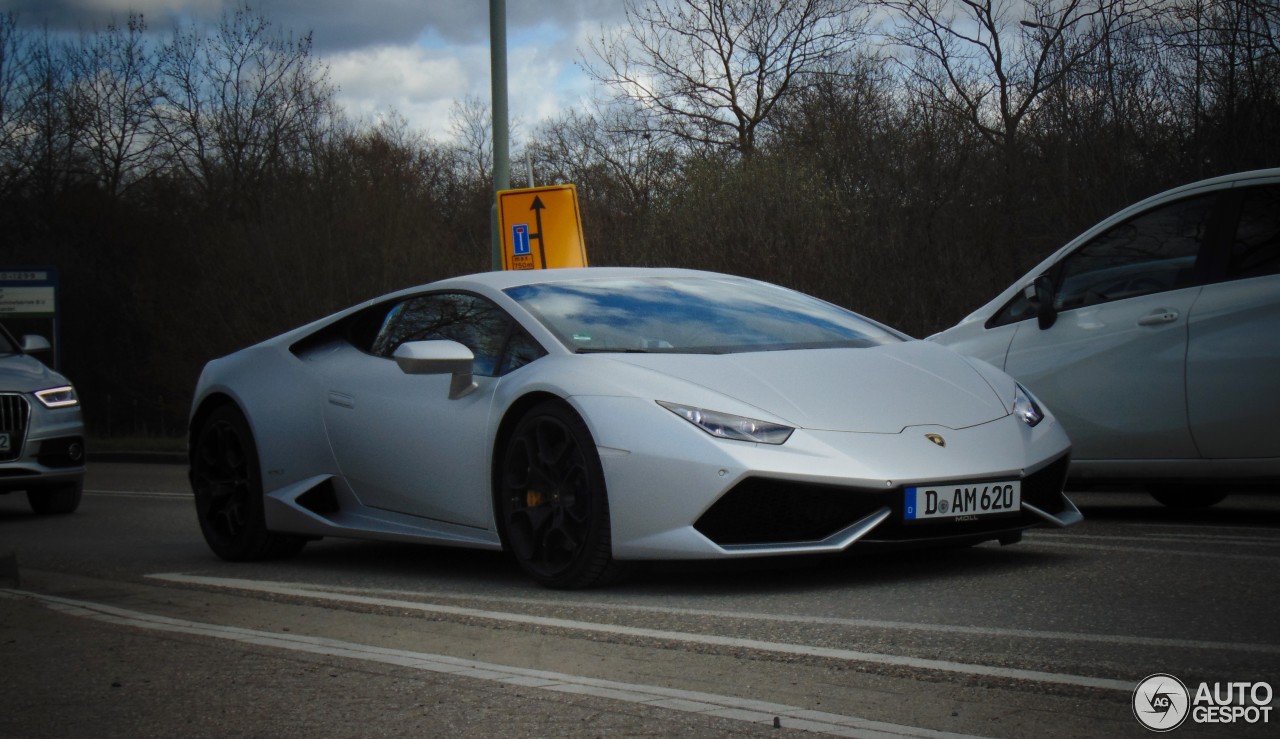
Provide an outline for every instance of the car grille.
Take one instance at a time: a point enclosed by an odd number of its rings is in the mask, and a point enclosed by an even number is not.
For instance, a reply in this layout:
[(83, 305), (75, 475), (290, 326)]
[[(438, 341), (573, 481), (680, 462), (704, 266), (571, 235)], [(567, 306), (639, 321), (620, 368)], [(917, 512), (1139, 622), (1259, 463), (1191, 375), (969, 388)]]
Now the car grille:
[[(697, 520), (695, 528), (718, 545), (757, 545), (794, 544), (820, 541), (887, 506), (892, 510), (890, 518), (865, 536), (862, 541), (892, 542), (939, 536), (975, 535), (1029, 526), (1042, 520), (1027, 511), (1015, 516), (987, 518), (974, 522), (923, 523), (904, 526), (902, 512), (904, 496), (903, 487), (873, 489), (814, 484), (759, 477), (745, 479), (726, 493)], [(1061, 494), (1070, 458), (1064, 457), (1024, 478), (1022, 484), (1022, 500), (1051, 514), (1061, 513), (1066, 508)]]
[(819, 541), (894, 501), (894, 491), (885, 489), (873, 490), (753, 477), (742, 481), (726, 493), (697, 520), (695, 528), (718, 545), (771, 544)]
[(9, 438), (8, 450), (0, 450), (0, 461), (10, 461), (18, 458), (21, 454), (26, 436), (29, 419), (29, 405), (25, 397), (19, 394), (0, 393), (0, 434), (7, 434)]

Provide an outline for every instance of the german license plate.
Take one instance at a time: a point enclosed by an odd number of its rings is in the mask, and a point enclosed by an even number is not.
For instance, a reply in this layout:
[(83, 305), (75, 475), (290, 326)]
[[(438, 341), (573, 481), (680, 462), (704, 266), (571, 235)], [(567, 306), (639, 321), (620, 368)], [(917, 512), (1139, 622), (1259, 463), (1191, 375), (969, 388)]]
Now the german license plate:
[(1020, 480), (1001, 482), (948, 484), (933, 486), (909, 487), (905, 489), (904, 512), (904, 521), (908, 523), (948, 520), (964, 521), (1019, 512), (1021, 505)]

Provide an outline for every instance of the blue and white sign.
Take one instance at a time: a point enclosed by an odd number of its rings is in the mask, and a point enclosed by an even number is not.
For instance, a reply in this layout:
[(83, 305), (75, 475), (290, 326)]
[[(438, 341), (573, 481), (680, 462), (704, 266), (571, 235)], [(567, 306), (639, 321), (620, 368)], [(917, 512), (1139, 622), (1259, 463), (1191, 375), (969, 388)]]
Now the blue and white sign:
[(54, 317), (56, 313), (56, 297), (57, 273), (53, 268), (11, 269), (0, 268), (0, 317)]
[(525, 256), (531, 254), (529, 224), (516, 224), (512, 226), (512, 243), (514, 256)]

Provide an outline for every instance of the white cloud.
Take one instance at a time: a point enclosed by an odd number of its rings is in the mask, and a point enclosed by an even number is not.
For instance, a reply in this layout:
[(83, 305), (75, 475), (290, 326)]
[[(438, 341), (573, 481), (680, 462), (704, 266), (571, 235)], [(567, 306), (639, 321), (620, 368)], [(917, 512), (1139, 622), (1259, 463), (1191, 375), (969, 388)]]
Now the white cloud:
[[(354, 4), (344, 0), (247, 0), (250, 7), (270, 20), (276, 29), (297, 36), (311, 31), (316, 58), (329, 66), (331, 80), (339, 86), (338, 101), (353, 117), (373, 120), (393, 109), (405, 117), (410, 125), (441, 141), (450, 138), (449, 112), (456, 101), (474, 97), (488, 104), (491, 96), (488, 4), (482, 0), (368, 0)], [(537, 124), (583, 102), (595, 89), (575, 63), (587, 37), (598, 34), (601, 24), (618, 22), (622, 15), (622, 3), (615, 0), (507, 0), (509, 110), (520, 131), (528, 134)], [(244, 0), (0, 0), (0, 12), (16, 11), (21, 23), (61, 31), (84, 31), (123, 21), (130, 12), (144, 13), (151, 33), (168, 34), (174, 23), (210, 22), (244, 4)]]
[(468, 50), (461, 54), (455, 49), (447, 52), (410, 45), (369, 48), (336, 54), (328, 59), (331, 79), (339, 88), (338, 101), (353, 117), (373, 119), (393, 109), (405, 117), (413, 127), (441, 140), (449, 137), (448, 118), (453, 101), (474, 94), (478, 84), (488, 80), (488, 59), (478, 60)]

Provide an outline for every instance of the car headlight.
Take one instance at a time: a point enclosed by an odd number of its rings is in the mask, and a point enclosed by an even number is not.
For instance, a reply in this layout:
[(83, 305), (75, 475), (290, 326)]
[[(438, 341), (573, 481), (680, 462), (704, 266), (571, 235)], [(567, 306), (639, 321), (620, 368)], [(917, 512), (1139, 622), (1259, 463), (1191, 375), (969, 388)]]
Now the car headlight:
[(1044, 418), (1044, 413), (1029, 392), (1019, 385), (1015, 384), (1014, 413), (1032, 428), (1038, 425)]
[(730, 414), (661, 401), (656, 401), (660, 405), (711, 435), (720, 438), (777, 445), (784, 444), (794, 430), (792, 427)]
[(45, 407), (52, 409), (69, 407), (78, 405), (78, 399), (74, 387), (68, 385), (36, 391), (35, 395)]

